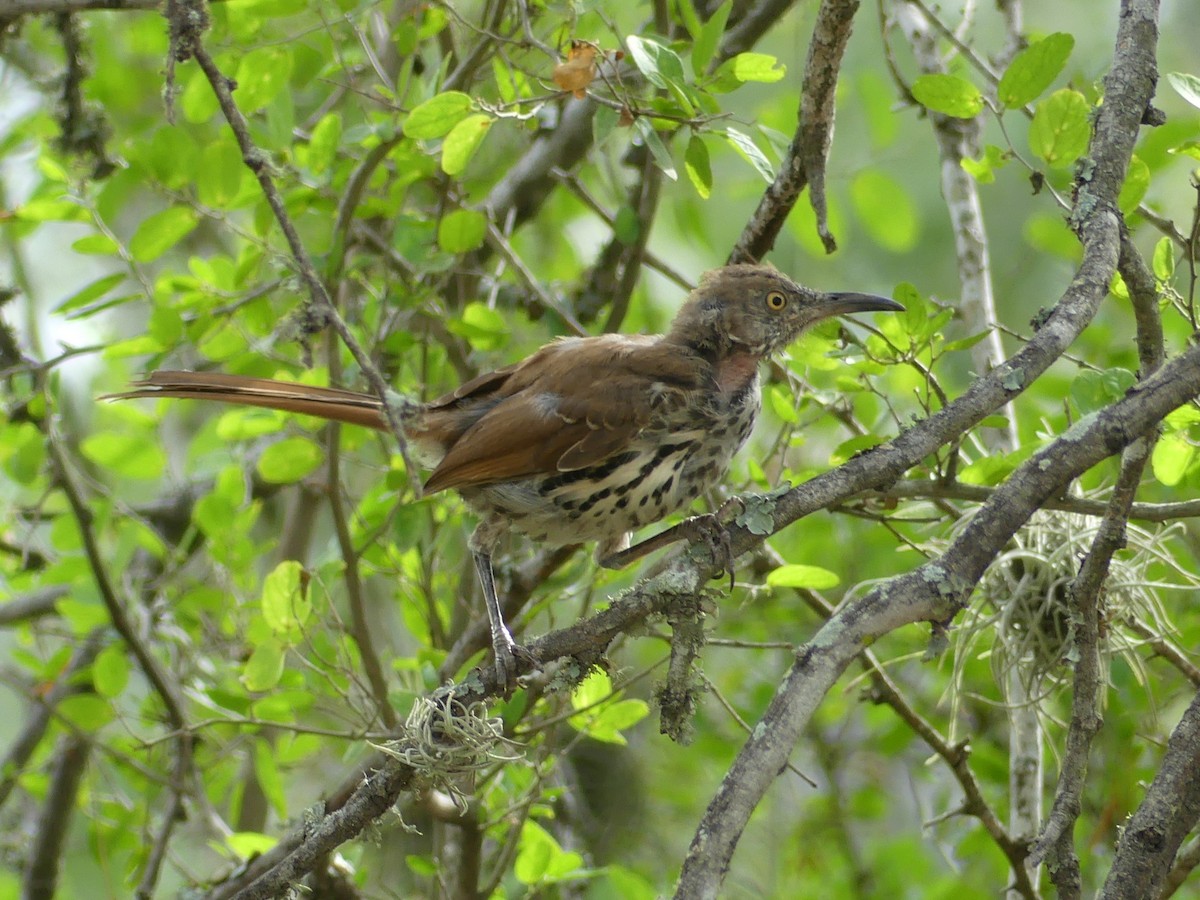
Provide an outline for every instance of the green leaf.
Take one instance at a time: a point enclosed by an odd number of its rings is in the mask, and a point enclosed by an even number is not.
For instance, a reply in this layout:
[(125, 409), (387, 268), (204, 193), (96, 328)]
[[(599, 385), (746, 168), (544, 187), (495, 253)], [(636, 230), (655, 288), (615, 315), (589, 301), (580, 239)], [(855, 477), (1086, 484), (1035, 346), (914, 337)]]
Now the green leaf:
[(685, 78), (681, 60), (675, 52), (653, 40), (632, 35), (626, 38), (626, 44), (635, 65), (649, 81), (657, 87), (665, 89), (671, 84), (680, 85), (684, 83)]
[(857, 91), (870, 133), (872, 147), (877, 150), (885, 148), (893, 144), (900, 129), (901, 119), (896, 114), (894, 107), (896, 93), (894, 86), (877, 71), (870, 69), (862, 73), (857, 80)]
[(140, 262), (150, 262), (158, 258), (196, 228), (199, 219), (193, 210), (183, 207), (171, 207), (154, 214), (142, 221), (129, 243), (129, 251), (134, 260)]
[(1164, 422), (1169, 430), (1181, 430), (1200, 424), (1200, 410), (1192, 405), (1178, 407), (1165, 417)]
[(723, 132), (729, 142), (740, 155), (752, 164), (767, 183), (773, 183), (775, 176), (774, 169), (770, 162), (750, 137), (734, 128), (730, 127)]
[(1102, 371), (1083, 371), (1074, 378), (1070, 386), (1070, 397), (1081, 415), (1087, 415), (1097, 411), (1122, 398), (1136, 382), (1136, 375), (1127, 369), (1119, 368), (1110, 368)]
[(605, 106), (598, 106), (593, 116), (592, 126), (594, 143), (599, 146), (615, 132), (619, 126), (621, 114), (618, 110)]
[(985, 330), (969, 336), (965, 338), (946, 343), (942, 349), (943, 353), (962, 351), (971, 348), (980, 342), (988, 336), (989, 331)]
[(631, 246), (637, 242), (641, 232), (641, 224), (636, 210), (628, 204), (622, 204), (618, 209), (614, 217), (613, 230), (614, 236), (624, 245)]
[(611, 679), (606, 672), (596, 669), (589, 673), (575, 688), (572, 692), (571, 699), (572, 708), (577, 711), (586, 709), (602, 702), (612, 697), (613, 691)]
[(266, 448), (256, 463), (256, 470), (265, 482), (275, 484), (292, 483), (305, 477), (317, 468), (323, 461), (324, 453), (320, 446), (306, 436), (294, 435), (272, 444)]
[(678, 11), (683, 24), (694, 41), (697, 37), (702, 29), (702, 25), (694, 5), (693, 0), (678, 0)]
[(690, 138), (685, 151), (685, 170), (697, 194), (703, 199), (707, 199), (711, 196), (712, 180), (712, 175), (709, 152), (706, 145), (699, 135), (693, 134)]
[[(934, 312), (934, 308), (913, 284), (909, 282), (899, 282), (892, 291), (893, 299), (900, 303), (904, 308), (903, 316), (904, 330), (906, 334), (917, 335), (925, 328)], [(888, 320), (896, 318), (889, 315)]]
[(990, 486), (998, 484), (1014, 471), (1018, 464), (1014, 454), (996, 454), (981, 458), (960, 470), (959, 479), (966, 484)]
[(293, 64), (293, 54), (288, 50), (278, 47), (266, 47), (247, 52), (241, 57), (235, 78), (237, 85), (234, 97), (240, 109), (248, 114), (267, 106), (285, 88), (291, 75)]
[(963, 158), (960, 162), (963, 169), (981, 184), (993, 183), (995, 179), (995, 171), (1007, 164), (1010, 159), (1009, 153), (998, 146), (989, 144), (985, 146), (983, 156), (979, 159)]
[(447, 322), (447, 328), (453, 333), (468, 339), (473, 347), (484, 350), (496, 349), (503, 345), (509, 336), (509, 330), (503, 316), (494, 309), (479, 301), (473, 301), (467, 304), (459, 318), (451, 319)]
[(493, 55), (492, 60), (493, 77), (501, 101), (506, 104), (513, 103), (517, 97), (516, 84), (513, 77), (513, 71), (499, 55)]
[(1163, 237), (1156, 243), (1152, 258), (1152, 269), (1158, 281), (1165, 284), (1172, 280), (1175, 268), (1174, 245), (1169, 237)]
[(165, 467), (166, 457), (162, 448), (156, 441), (148, 440), (145, 434), (109, 431), (98, 431), (85, 438), (79, 447), (84, 456), (93, 462), (127, 478), (152, 480), (160, 477)]
[(1047, 88), (1062, 71), (1074, 46), (1074, 38), (1069, 34), (1056, 32), (1033, 44), (1016, 55), (1001, 78), (997, 90), (998, 100), (1008, 108), (1021, 106), (1034, 100)]
[(755, 53), (743, 53), (725, 61), (717, 70), (708, 86), (710, 90), (720, 93), (734, 90), (746, 82), (771, 82), (780, 80), (786, 72), (786, 67), (778, 65), (777, 59), (770, 55)]
[(300, 720), (300, 716), (314, 705), (317, 699), (315, 695), (306, 691), (297, 691), (277, 690), (268, 695), (255, 699), (250, 706), (250, 713), (258, 718), (286, 724), (294, 724)]
[(1196, 448), (1183, 433), (1170, 433), (1161, 437), (1155, 445), (1151, 462), (1153, 474), (1158, 481), (1169, 488), (1179, 484), (1187, 472), (1195, 456)]
[(1038, 104), (1029, 130), (1028, 141), (1033, 152), (1053, 167), (1064, 167), (1070, 165), (1085, 152), (1090, 135), (1089, 119), (1091, 108), (1084, 96), (1076, 91), (1064, 88), (1057, 91)]
[(732, 74), (741, 82), (749, 82), (772, 83), (781, 80), (786, 74), (786, 66), (779, 63), (776, 57), (766, 54), (750, 52), (745, 52), (737, 55), (723, 65), (731, 66)]
[(628, 740), (622, 732), (634, 726), (649, 715), (649, 706), (645, 701), (638, 699), (627, 699), (607, 703), (593, 715), (585, 728), (579, 729), (594, 740), (619, 745), (628, 745)]
[(774, 384), (769, 386), (766, 395), (768, 405), (777, 417), (787, 424), (798, 424), (800, 420), (795, 397), (781, 385)]
[(716, 9), (712, 15), (703, 25), (693, 44), (691, 56), (693, 71), (698, 75), (706, 72), (724, 34), (726, 24), (733, 5), (733, 0), (727, 0)]
[(108, 234), (97, 233), (84, 236), (72, 243), (71, 248), (78, 253), (88, 255), (116, 255), (119, 251), (119, 245)]
[(596, 740), (622, 745), (628, 744), (621, 732), (642, 720), (649, 712), (649, 706), (642, 700), (619, 700), (613, 694), (612, 684), (608, 674), (595, 669), (573, 691), (571, 701), (573, 708), (579, 712), (568, 719), (572, 727)]
[(851, 438), (837, 446), (831, 454), (830, 459), (830, 464), (835, 466), (844, 464), (856, 455), (885, 442), (885, 438), (877, 435), (867, 434)]
[(1126, 178), (1118, 197), (1118, 205), (1121, 211), (1127, 215), (1133, 213), (1144, 198), (1150, 183), (1150, 170), (1147, 164), (1135, 153), (1131, 158), (1127, 171)]
[(16, 209), (13, 217), (18, 221), (37, 222), (54, 221), (87, 222), (91, 215), (77, 202), (69, 199), (48, 198), (34, 198)]
[(468, 115), (473, 103), (471, 97), (461, 92), (450, 91), (439, 94), (420, 104), (410, 112), (403, 125), (406, 136), (417, 140), (434, 139), (445, 136), (461, 121)]
[(661, 895), (651, 882), (641, 875), (616, 863), (607, 863), (602, 871), (602, 880), (600, 884), (604, 886), (594, 893), (601, 897), (623, 898), (623, 900), (654, 900)]
[(801, 564), (786, 564), (778, 567), (767, 574), (766, 583), (771, 588), (799, 588), (815, 590), (826, 590), (838, 585), (840, 580), (836, 573), (820, 567)]
[(972, 118), (982, 110), (984, 102), (981, 92), (970, 82), (958, 76), (938, 73), (919, 76), (912, 85), (912, 92), (915, 99), (928, 109), (953, 117), (962, 118)]
[(1167, 81), (1178, 94), (1187, 102), (1195, 107), (1200, 108), (1200, 77), (1185, 73), (1172, 72), (1166, 74)]
[(300, 563), (294, 560), (287, 560), (278, 564), (263, 580), (260, 607), (264, 620), (275, 633), (285, 635), (296, 631), (306, 623), (312, 608), (307, 589), (307, 575)]
[(275, 756), (272, 745), (267, 740), (260, 738), (254, 742), (254, 767), (258, 785), (281, 821), (288, 818), (285, 786)]
[(157, 306), (152, 309), (147, 325), (147, 334), (151, 337), (163, 348), (175, 345), (183, 336), (184, 325), (183, 318), (178, 309), (170, 306)]
[(196, 67), (184, 86), (178, 98), (177, 103), (185, 121), (195, 124), (208, 122), (219, 112), (219, 102), (203, 71)]
[(412, 854), (410, 854), (405, 857), (406, 866), (415, 874), (424, 878), (434, 878), (438, 873), (438, 868), (430, 859)]
[(475, 210), (459, 209), (444, 215), (438, 225), (438, 244), (448, 253), (463, 253), (476, 249), (483, 244), (487, 229), (487, 217), (482, 213)]
[(532, 819), (527, 819), (522, 826), (517, 856), (513, 868), (513, 875), (523, 884), (536, 885), (567, 880), (583, 875), (583, 860), (579, 853), (564, 851), (555, 839)]
[(278, 842), (276, 838), (256, 832), (238, 832), (226, 836), (224, 840), (229, 849), (241, 859), (247, 860), (254, 856), (258, 856), (272, 849)]
[(677, 172), (670, 152), (658, 134), (649, 118), (642, 117), (637, 119), (634, 124), (636, 130), (649, 150), (660, 170), (670, 179), (677, 180)]
[(244, 666), (240, 680), (248, 691), (258, 692), (270, 690), (277, 686), (283, 674), (285, 666), (284, 645), (278, 639), (270, 638), (256, 645)]
[(128, 659), (122, 646), (117, 644), (110, 644), (99, 653), (92, 665), (92, 680), (96, 691), (100, 696), (110, 699), (116, 698), (123, 692), (129, 681), (130, 667)]
[(879, 168), (864, 169), (855, 176), (850, 186), (851, 200), (860, 221), (876, 243), (886, 249), (896, 253), (907, 252), (916, 246), (920, 234), (919, 223), (915, 207), (904, 184)]
[(446, 136), (443, 143), (441, 164), (443, 172), (452, 176), (461, 174), (482, 142), (493, 122), (492, 118), (485, 114), (473, 114), (459, 121)]
[(335, 111), (324, 116), (313, 129), (310, 136), (307, 161), (308, 167), (315, 174), (323, 173), (331, 167), (335, 159), (342, 135), (343, 127), (341, 115)]
[(204, 204), (219, 208), (227, 207), (239, 195), (243, 174), (249, 171), (243, 164), (241, 152), (233, 140), (212, 141), (200, 153), (195, 180), (198, 199)]
[(37, 426), (30, 422), (22, 423), (5, 423), (1, 426), (3, 439), (0, 443), (0, 458), (3, 462), (5, 471), (19, 484), (30, 485), (37, 479), (43, 463), (45, 451)]
[[(70, 627), (73, 634), (81, 636), (98, 627), (111, 625), (106, 609), (98, 602), (77, 601), (68, 595), (56, 601), (54, 607), (55, 611)], [(66, 540), (56, 536), (54, 547), (59, 550), (76, 549), (82, 546), (82, 540)]]
[(86, 733), (94, 733), (113, 720), (116, 707), (107, 699), (94, 694), (77, 694), (66, 698), (56, 708), (56, 718), (60, 717), (75, 730)]
[(118, 285), (124, 282), (126, 274), (118, 272), (94, 280), (82, 288), (55, 308), (54, 312), (60, 314), (68, 314), (88, 306), (95, 300), (103, 296)]
[(1077, 260), (1081, 255), (1081, 249), (1078, 239), (1067, 226), (1061, 215), (1045, 212), (1031, 214), (1024, 224), (1023, 233), (1026, 241), (1038, 250), (1050, 253), (1069, 260)]
[(1169, 149), (1168, 153), (1188, 156), (1195, 159), (1200, 160), (1200, 141), (1190, 140), (1182, 143), (1177, 147)]

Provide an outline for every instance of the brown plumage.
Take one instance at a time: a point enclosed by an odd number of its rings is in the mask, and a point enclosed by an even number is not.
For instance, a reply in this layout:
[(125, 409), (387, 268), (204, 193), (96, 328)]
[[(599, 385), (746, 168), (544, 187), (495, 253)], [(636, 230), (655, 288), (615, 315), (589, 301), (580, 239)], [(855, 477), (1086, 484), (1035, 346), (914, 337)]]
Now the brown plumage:
[[(510, 687), (516, 678), (515, 645), (502, 619), (492, 580), (491, 552), (501, 536), (512, 528), (538, 541), (560, 544), (596, 540), (601, 563), (620, 565), (632, 558), (628, 550), (629, 533), (683, 508), (723, 478), (731, 458), (750, 433), (760, 406), (758, 364), (820, 320), (845, 313), (902, 310), (894, 301), (874, 295), (818, 292), (798, 285), (771, 267), (740, 265), (708, 272), (680, 309), (667, 335), (565, 338), (546, 345), (520, 363), (479, 376), (446, 395), (406, 414), (403, 425), (419, 461), (433, 469), (425, 484), (427, 492), (455, 489), (482, 518), (470, 542), (487, 601), (499, 680)], [(154, 373), (117, 398), (161, 396), (211, 400), (277, 409), (381, 429), (387, 428), (379, 398), (344, 390), (227, 375), (165, 371)]]

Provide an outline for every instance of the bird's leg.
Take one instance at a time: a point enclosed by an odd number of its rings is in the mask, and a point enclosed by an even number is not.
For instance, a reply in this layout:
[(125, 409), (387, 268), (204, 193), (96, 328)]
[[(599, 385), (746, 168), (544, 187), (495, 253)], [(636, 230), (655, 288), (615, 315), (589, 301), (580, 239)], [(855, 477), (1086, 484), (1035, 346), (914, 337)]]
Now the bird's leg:
[(516, 654), (526, 652), (514, 640), (504, 620), (496, 590), (492, 565), (492, 549), (499, 535), (497, 524), (485, 518), (475, 530), (468, 541), (484, 596), (490, 626), (496, 676), (499, 683), (507, 696), (517, 685), (517, 671)]
[(491, 563), (491, 554), (474, 550), (472, 554), (481, 584), (489, 618), (492, 644), (495, 658), (495, 670), (498, 681), (507, 694), (515, 687), (517, 677), (515, 653), (519, 650), (503, 619), (496, 591)]
[(705, 543), (712, 557), (730, 575), (730, 591), (734, 586), (734, 561), (731, 543), (727, 528), (727, 515), (732, 508), (744, 509), (744, 502), (735, 497), (728, 500), (714, 513), (690, 517), (675, 525), (635, 545), (621, 549), (598, 558), (599, 564), (606, 568), (619, 569), (650, 553), (676, 542)]

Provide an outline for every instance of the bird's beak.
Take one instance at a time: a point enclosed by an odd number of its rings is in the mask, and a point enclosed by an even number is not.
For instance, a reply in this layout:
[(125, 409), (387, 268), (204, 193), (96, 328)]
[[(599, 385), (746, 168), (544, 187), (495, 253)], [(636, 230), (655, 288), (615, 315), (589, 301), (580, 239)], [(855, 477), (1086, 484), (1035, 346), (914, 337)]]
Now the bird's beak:
[(821, 306), (821, 314), (828, 317), (853, 313), (877, 311), (902, 312), (906, 309), (894, 300), (877, 295), (849, 292), (835, 292), (824, 295), (824, 302)]

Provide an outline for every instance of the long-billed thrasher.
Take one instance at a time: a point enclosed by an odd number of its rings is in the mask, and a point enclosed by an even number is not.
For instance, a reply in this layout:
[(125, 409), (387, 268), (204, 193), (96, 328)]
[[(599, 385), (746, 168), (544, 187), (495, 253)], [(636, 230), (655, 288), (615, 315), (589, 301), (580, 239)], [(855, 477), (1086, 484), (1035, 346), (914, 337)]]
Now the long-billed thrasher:
[[(641, 555), (647, 543), (630, 549), (630, 532), (677, 512), (723, 479), (733, 455), (748, 438), (760, 408), (759, 363), (796, 339), (805, 328), (822, 319), (847, 313), (903, 310), (894, 300), (862, 293), (823, 293), (799, 285), (767, 265), (733, 265), (708, 272), (680, 309), (666, 335), (609, 335), (555, 340), (517, 364), (475, 377), (447, 395), (405, 413), (402, 427), (420, 463), (433, 469), (424, 486), (428, 493), (454, 488), (481, 518), (469, 541), (489, 614), (498, 680), (508, 690), (515, 684), (517, 647), (503, 619), (495, 589), (491, 562), (494, 546), (510, 529), (555, 546), (596, 540), (599, 564), (616, 569)], [(114, 398), (161, 397), (205, 399), (281, 410), (386, 430), (386, 414), (379, 397), (349, 391), (225, 374), (158, 371)]]

